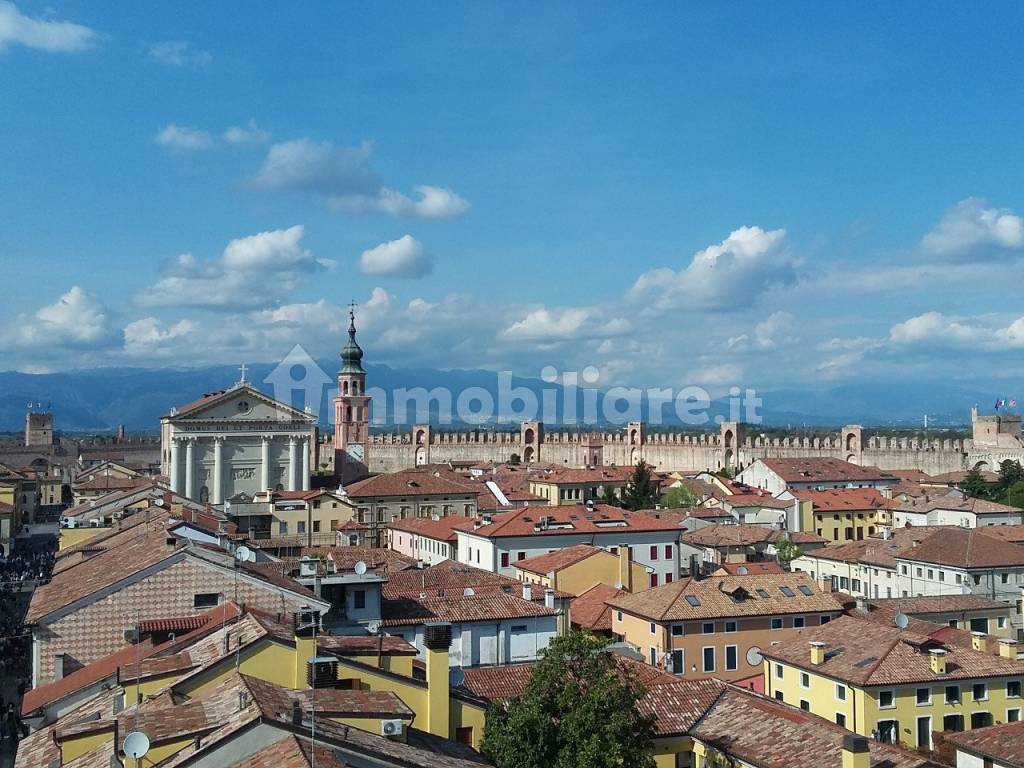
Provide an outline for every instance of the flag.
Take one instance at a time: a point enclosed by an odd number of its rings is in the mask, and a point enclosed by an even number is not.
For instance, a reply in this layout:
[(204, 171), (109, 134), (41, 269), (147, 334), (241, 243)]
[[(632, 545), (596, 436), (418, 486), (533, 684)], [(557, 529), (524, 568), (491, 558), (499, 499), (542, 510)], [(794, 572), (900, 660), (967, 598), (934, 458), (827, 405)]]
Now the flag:
[(28, 410), (33, 408), (33, 404), (34, 403), (30, 402), (27, 405)]
[(1003, 405), (1003, 401), (1001, 399), (997, 399), (995, 402), (995, 410), (999, 411), (999, 408)]
[(1012, 408), (1016, 408), (1017, 407), (1017, 403), (1016, 399), (1010, 399), (1008, 402), (1008, 407)]

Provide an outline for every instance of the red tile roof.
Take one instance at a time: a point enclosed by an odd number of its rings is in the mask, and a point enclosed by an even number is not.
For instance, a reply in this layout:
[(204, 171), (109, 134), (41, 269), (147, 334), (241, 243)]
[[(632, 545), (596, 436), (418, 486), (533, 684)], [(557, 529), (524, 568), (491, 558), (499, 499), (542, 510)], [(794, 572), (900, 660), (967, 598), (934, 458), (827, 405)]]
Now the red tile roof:
[(513, 563), (516, 569), (536, 574), (545, 575), (556, 572), (594, 556), (603, 553), (609, 556), (614, 557), (601, 548), (586, 544), (579, 544), (545, 554), (532, 557)]
[(384, 626), (414, 625), (436, 621), (456, 623), (549, 616), (554, 616), (557, 612), (535, 602), (526, 600), (518, 595), (498, 593), (467, 596), (458, 595), (441, 598), (402, 598), (395, 600), (384, 600), (382, 607), (382, 622)]
[(561, 484), (600, 484), (608, 482), (615, 483), (627, 483), (634, 471), (634, 467), (628, 465), (624, 466), (602, 466), (587, 468), (558, 467), (549, 471), (538, 473), (531, 478), (531, 482), (538, 483)]
[[(523, 584), (517, 580), (451, 560), (445, 560), (432, 566), (422, 569), (410, 569), (389, 574), (389, 578), (383, 589), (383, 596), (388, 599), (417, 598), (422, 594), (431, 597), (444, 597), (450, 595), (462, 595), (466, 588), (471, 588), (478, 594), (494, 594), (498, 593), (522, 595)], [(543, 590), (533, 589), (533, 600), (543, 600)], [(556, 591), (556, 599), (568, 599), (571, 595)]]
[(680, 539), (684, 542), (695, 546), (710, 547), (745, 546), (773, 543), (778, 537), (780, 531), (771, 527), (751, 524), (713, 524), (684, 533)]
[(944, 732), (941, 739), (966, 752), (989, 759), (993, 763), (1011, 768), (1024, 768), (1024, 720), (959, 732)]
[(846, 482), (888, 480), (895, 482), (895, 477), (874, 467), (863, 467), (840, 459), (825, 457), (811, 457), (807, 458), (764, 458), (759, 460), (787, 483)]
[(612, 628), (611, 608), (606, 601), (621, 597), (630, 593), (623, 589), (614, 587), (601, 583), (597, 583), (571, 601), (570, 617), (573, 625), (596, 632), (611, 632)]
[(880, 509), (889, 509), (897, 505), (894, 501), (885, 498), (876, 488), (844, 488), (842, 489), (810, 490), (791, 490), (792, 494), (802, 501), (811, 501), (814, 512), (826, 512), (873, 511)]
[(671, 677), (671, 681), (649, 686), (646, 696), (638, 702), (638, 708), (641, 714), (655, 716), (655, 734), (660, 737), (686, 734), (708, 711), (727, 689), (726, 683), (713, 678), (686, 680)]
[[(554, 506), (532, 506), (494, 515), (492, 523), (466, 533), (487, 538), (542, 535), (562, 535), (576, 533), (584, 533), (652, 531), (679, 531), (677, 516), (671, 516), (668, 512), (632, 512), (604, 504), (596, 504), (591, 510), (581, 504)], [(548, 528), (542, 527), (542, 519), (548, 520)]]
[(472, 529), (476, 519), (459, 515), (448, 515), (434, 519), (430, 517), (402, 519), (394, 519), (385, 526), (391, 529), (415, 534), (440, 541), (457, 541), (456, 531)]
[(781, 574), (786, 572), (779, 563), (772, 561), (765, 561), (763, 562), (727, 563), (720, 566), (717, 570), (714, 575), (746, 575), (769, 574)]
[(347, 495), (353, 499), (358, 499), (379, 497), (454, 496), (462, 497), (477, 494), (477, 489), (468, 487), (464, 482), (459, 482), (428, 472), (417, 470), (409, 470), (404, 472), (377, 475), (349, 485), (346, 489)]
[(931, 535), (916, 545), (904, 550), (901, 557), (914, 561), (969, 568), (980, 568), (1024, 565), (1024, 548), (987, 533), (989, 527), (966, 529), (956, 526), (943, 529), (942, 535)]

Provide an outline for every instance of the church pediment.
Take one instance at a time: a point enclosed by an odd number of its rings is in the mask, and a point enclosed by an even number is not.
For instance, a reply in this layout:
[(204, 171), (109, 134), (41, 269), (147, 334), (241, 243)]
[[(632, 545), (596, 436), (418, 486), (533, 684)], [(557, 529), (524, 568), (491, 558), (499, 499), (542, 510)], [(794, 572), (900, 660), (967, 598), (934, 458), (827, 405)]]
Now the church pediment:
[(300, 420), (312, 423), (313, 419), (312, 415), (275, 400), (247, 385), (243, 385), (201, 399), (172, 415), (173, 420), (203, 420), (212, 419), (237, 421)]

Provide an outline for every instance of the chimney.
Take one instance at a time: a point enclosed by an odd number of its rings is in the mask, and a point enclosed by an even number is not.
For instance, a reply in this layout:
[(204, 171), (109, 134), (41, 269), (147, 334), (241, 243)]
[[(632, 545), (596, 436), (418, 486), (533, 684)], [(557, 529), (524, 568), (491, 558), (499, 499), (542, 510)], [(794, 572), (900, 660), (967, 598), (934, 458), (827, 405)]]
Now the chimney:
[(856, 611), (859, 613), (863, 613), (865, 614), (869, 612), (868, 602), (866, 597), (860, 596), (856, 596), (855, 601)]
[(633, 593), (633, 581), (632, 554), (628, 544), (619, 544), (618, 548), (619, 556), (619, 583), (622, 589), (628, 592)]
[(450, 623), (425, 624), (423, 636), (426, 656), (426, 678), (427, 686), (425, 731), (445, 739), (449, 738), (449, 651), (452, 640), (452, 628)]
[(818, 579), (818, 585), (821, 592), (827, 594), (831, 593), (833, 590), (833, 584), (831, 578), (827, 577), (822, 577)]
[(292, 701), (292, 707), (291, 720), (293, 725), (298, 726), (302, 726), (302, 711), (300, 702), (297, 700)]
[(871, 762), (870, 757), (869, 743), (866, 737), (853, 734), (848, 734), (843, 737), (842, 746), (842, 768), (869, 768)]
[(553, 589), (546, 589), (544, 595), (544, 604), (547, 609), (553, 610), (555, 606), (555, 593)]
[(810, 661), (812, 665), (818, 666), (824, 663), (826, 652), (826, 643), (819, 641), (810, 641)]
[(946, 675), (946, 650), (939, 648), (934, 648), (929, 651), (930, 659), (930, 667), (932, 672), (937, 675)]
[(1000, 638), (999, 643), (999, 657), (1016, 660), (1017, 658), (1017, 641), (1011, 638)]
[(64, 665), (65, 663), (65, 653), (59, 653), (54, 655), (53, 660), (53, 680), (56, 681), (63, 679), (65, 675)]
[(295, 651), (292, 689), (299, 689), (309, 687), (307, 679), (307, 664), (317, 656), (314, 638), (319, 620), (319, 612), (304, 604), (293, 616)]
[(524, 582), (523, 586), (522, 595), (523, 599), (528, 601), (532, 601), (532, 588), (530, 584), (525, 584)]
[(165, 541), (166, 549), (168, 553), (173, 553), (176, 549), (177, 543), (177, 539), (173, 536), (167, 536)]
[(985, 633), (976, 631), (971, 633), (972, 637), (972, 647), (975, 651), (986, 652), (987, 650), (987, 638)]

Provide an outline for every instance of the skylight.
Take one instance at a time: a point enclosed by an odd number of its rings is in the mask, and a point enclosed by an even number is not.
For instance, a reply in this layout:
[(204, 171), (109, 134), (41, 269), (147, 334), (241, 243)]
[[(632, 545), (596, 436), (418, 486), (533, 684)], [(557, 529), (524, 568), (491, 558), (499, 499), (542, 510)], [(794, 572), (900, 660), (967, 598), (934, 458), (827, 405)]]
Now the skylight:
[(757, 594), (762, 598), (769, 598), (769, 594), (765, 589), (761, 588), (760, 588), (756, 590)]
[(801, 585), (797, 588), (803, 595), (808, 596), (812, 596), (813, 592), (808, 585)]
[(794, 598), (795, 594), (791, 588), (787, 586), (782, 586), (779, 589), (785, 596)]
[(700, 601), (698, 597), (693, 595), (687, 595), (685, 599), (692, 607), (698, 607), (701, 605)]

